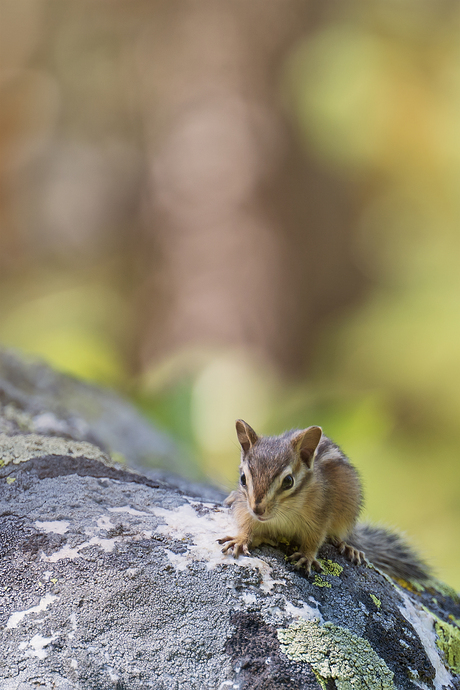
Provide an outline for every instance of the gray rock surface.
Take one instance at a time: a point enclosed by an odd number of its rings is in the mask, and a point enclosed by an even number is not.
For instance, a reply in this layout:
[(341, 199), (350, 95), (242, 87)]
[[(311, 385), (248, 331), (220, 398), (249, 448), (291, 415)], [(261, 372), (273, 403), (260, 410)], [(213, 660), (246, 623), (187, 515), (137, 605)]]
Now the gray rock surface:
[[(216, 540), (233, 529), (229, 512), (220, 502), (196, 497), (200, 487), (179, 490), (164, 474), (162, 479), (147, 477), (117, 463), (96, 444), (68, 432), (62, 436), (8, 424), (21, 411), (31, 412), (26, 398), (10, 400), (4, 386), (0, 416), (0, 583), (2, 594), (0, 610), (1, 690), (146, 690), (213, 690), (337, 688), (343, 690), (366, 688), (458, 688), (460, 664), (460, 602), (454, 591), (434, 581), (428, 589), (393, 582), (369, 565), (351, 566), (330, 545), (323, 550), (325, 572), (307, 577), (288, 565), (281, 550), (265, 546), (237, 560), (222, 554)], [(87, 440), (94, 433), (88, 422)], [(33, 384), (28, 393), (35, 399)]]
[(174, 472), (183, 472), (186, 468), (192, 476), (197, 476), (197, 468), (190, 466), (190, 457), (186, 467), (179, 450), (172, 441), (140, 416), (134, 407), (114, 393), (57, 372), (41, 361), (20, 355), (13, 351), (0, 348), (0, 403), (3, 408), (0, 421), (0, 432), (26, 431), (90, 442), (120, 459), (125, 460), (132, 466), (152, 466)]

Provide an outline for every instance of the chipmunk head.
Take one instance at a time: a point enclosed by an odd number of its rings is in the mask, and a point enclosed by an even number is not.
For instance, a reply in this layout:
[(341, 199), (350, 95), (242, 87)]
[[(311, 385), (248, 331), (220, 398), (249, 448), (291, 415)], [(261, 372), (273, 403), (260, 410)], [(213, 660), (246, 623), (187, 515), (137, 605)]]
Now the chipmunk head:
[(236, 425), (237, 436), (241, 446), (240, 487), (245, 496), (249, 510), (256, 519), (263, 522), (276, 517), (277, 512), (287, 501), (310, 483), (313, 477), (313, 467), (317, 448), (322, 436), (322, 429), (315, 425), (303, 430), (294, 430), (277, 437), (259, 437), (253, 429), (243, 420), (237, 420)]

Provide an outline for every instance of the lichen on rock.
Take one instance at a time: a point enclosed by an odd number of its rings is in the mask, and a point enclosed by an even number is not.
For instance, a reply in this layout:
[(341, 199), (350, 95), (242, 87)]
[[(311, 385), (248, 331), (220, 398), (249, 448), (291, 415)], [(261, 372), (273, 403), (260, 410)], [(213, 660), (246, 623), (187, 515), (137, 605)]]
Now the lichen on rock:
[(339, 577), (343, 571), (343, 567), (334, 561), (330, 559), (319, 559), (320, 564), (322, 565), (324, 574)]
[(17, 464), (29, 461), (34, 458), (46, 456), (65, 456), (78, 457), (83, 456), (87, 458), (97, 460), (106, 464), (112, 464), (108, 456), (101, 451), (101, 449), (87, 442), (75, 441), (57, 437), (49, 437), (36, 434), (30, 434), (12, 435), (0, 434), (0, 467), (5, 467), (11, 464)]
[(378, 656), (367, 640), (352, 633), (346, 629), (327, 622), (323, 626), (316, 621), (296, 621), (286, 629), (279, 629), (277, 633), (284, 653), (289, 659), (309, 663), (323, 686), (326, 687), (328, 680), (333, 679), (338, 690), (394, 690), (394, 675), (383, 659)]
[(443, 653), (446, 662), (450, 669), (460, 675), (460, 631), (458, 627), (441, 620), (436, 617), (434, 625), (437, 636), (436, 644)]
[(382, 608), (381, 607), (381, 602), (374, 594), (370, 593), (369, 595), (372, 600), (378, 609)]

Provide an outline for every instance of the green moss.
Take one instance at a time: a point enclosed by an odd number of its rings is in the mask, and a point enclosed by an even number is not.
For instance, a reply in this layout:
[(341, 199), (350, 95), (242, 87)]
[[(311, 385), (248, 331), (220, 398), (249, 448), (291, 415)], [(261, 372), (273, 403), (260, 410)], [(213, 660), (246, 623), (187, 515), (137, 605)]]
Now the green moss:
[(422, 605), (423, 610), (428, 613), (433, 617), (435, 630), (437, 636), (436, 643), (437, 647), (441, 650), (444, 656), (445, 664), (453, 671), (458, 674), (460, 673), (460, 631), (459, 627), (460, 621), (456, 619), (452, 614), (448, 617), (455, 623), (453, 625), (442, 620), (438, 616), (425, 606)]
[(308, 662), (313, 669), (321, 685), (325, 687), (329, 679), (333, 679), (338, 690), (394, 690), (393, 673), (371, 647), (368, 641), (355, 635), (348, 630), (328, 622), (322, 625), (315, 621), (301, 621), (293, 622), (288, 628), (277, 631), (282, 651), (289, 659), (300, 662)]
[(322, 689), (323, 690), (327, 690), (327, 684), (324, 678), (323, 678), (317, 673), (313, 670), (313, 672), (315, 676), (318, 683)]
[(456, 604), (460, 604), (460, 598), (459, 594), (453, 588), (441, 581), (434, 578), (431, 578), (426, 585), (426, 588), (438, 593), (444, 596), (450, 597)]
[(8, 476), (6, 479), (6, 483), (8, 484), (12, 484), (17, 479), (14, 477)]
[(411, 581), (398, 578), (394, 578), (394, 581), (400, 586), (404, 588), (413, 593), (421, 593), (425, 591), (425, 587), (416, 581)]
[(312, 584), (315, 585), (319, 587), (323, 587), (330, 588), (331, 584), (324, 580), (318, 575), (316, 574), (314, 578), (314, 580)]
[(342, 572), (344, 568), (337, 563), (329, 559), (318, 559), (323, 568), (325, 574), (339, 577)]
[(445, 660), (450, 669), (456, 673), (460, 673), (460, 631), (458, 628), (435, 617), (435, 623), (434, 623), (437, 636), (436, 643), (439, 649), (443, 652)]
[(381, 602), (375, 595), (371, 594), (369, 594), (370, 597), (374, 603), (377, 607), (379, 610), (381, 607)]

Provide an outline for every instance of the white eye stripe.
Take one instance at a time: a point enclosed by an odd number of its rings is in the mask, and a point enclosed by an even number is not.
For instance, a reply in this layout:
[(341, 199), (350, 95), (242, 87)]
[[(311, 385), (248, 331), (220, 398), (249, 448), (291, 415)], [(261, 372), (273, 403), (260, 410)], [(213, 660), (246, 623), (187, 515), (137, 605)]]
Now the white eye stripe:
[(295, 481), (295, 475), (292, 467), (290, 466), (288, 467), (287, 467), (283, 473), (279, 476), (280, 484), (282, 484), (285, 478), (290, 475), (292, 476)]

